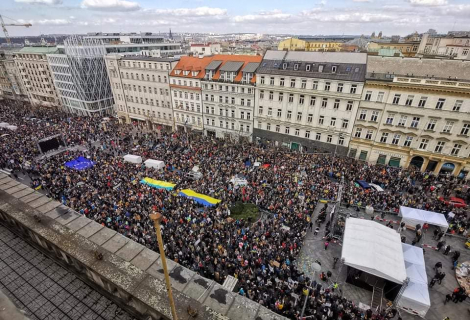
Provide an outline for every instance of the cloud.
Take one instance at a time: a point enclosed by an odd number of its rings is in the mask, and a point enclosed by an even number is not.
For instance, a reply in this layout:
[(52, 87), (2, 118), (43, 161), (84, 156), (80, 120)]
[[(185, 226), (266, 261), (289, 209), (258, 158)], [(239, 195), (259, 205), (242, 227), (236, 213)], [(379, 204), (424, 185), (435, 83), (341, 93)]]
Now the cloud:
[(369, 3), (373, 1), (371, 0), (352, 0), (353, 2), (362, 3)]
[(459, 5), (449, 5), (444, 7), (442, 11), (444, 15), (461, 16), (466, 18), (470, 17), (470, 4), (461, 4)]
[(200, 7), (196, 8), (187, 8), (165, 9), (148, 9), (144, 11), (154, 14), (168, 15), (172, 16), (185, 17), (193, 17), (216, 16), (223, 16), (227, 14), (227, 10), (226, 9), (206, 7)]
[(72, 23), (68, 20), (64, 19), (42, 19), (44, 20), (39, 20), (35, 22), (31, 23), (34, 25), (34, 24), (39, 25), (53, 25), (57, 26), (64, 25), (69, 25)]
[(15, 0), (15, 2), (20, 3), (32, 4), (47, 5), (59, 5), (63, 3), (63, 1), (61, 0)]
[(442, 6), (448, 4), (448, 0), (408, 0), (408, 1), (411, 5), (418, 6)]
[(270, 11), (262, 11), (256, 14), (233, 16), (232, 21), (237, 23), (246, 22), (264, 22), (262, 23), (271, 22), (277, 22), (289, 20), (294, 17), (293, 16), (293, 15), (285, 13), (279, 10), (274, 10)]
[(140, 6), (137, 2), (121, 0), (85, 0), (81, 3), (81, 7), (83, 8), (102, 11), (133, 11), (140, 10)]

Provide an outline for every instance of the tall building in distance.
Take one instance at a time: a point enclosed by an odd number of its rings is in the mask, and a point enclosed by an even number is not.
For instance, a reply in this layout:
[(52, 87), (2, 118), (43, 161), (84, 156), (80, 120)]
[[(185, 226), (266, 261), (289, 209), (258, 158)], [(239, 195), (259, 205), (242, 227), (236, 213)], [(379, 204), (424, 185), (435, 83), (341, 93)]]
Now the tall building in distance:
[(169, 74), (179, 60), (178, 58), (157, 58), (142, 56), (128, 56), (117, 54), (108, 54), (105, 58), (114, 99), (114, 108), (120, 121), (125, 123), (136, 122), (143, 122), (151, 129), (162, 129), (171, 132), (174, 128), (173, 108), (171, 103)]
[(233, 140), (241, 140), (252, 141), (254, 115), (255, 97), (255, 86), (256, 80), (255, 73), (262, 59), (262, 56), (234, 55), (214, 55), (212, 59), (211, 63), (205, 67), (205, 72), (202, 82), (203, 112), (204, 126), (204, 134), (215, 137)]
[(362, 93), (362, 98), (356, 118), (350, 120), (355, 122), (352, 140), (349, 147), (349, 156), (368, 162), (397, 167), (415, 166), (422, 171), (431, 171), (436, 174), (447, 173), (456, 175), (468, 173), (470, 169), (469, 153), (470, 135), (470, 62), (466, 61), (414, 58), (378, 57), (368, 56), (366, 86)]
[(57, 94), (52, 75), (47, 58), (47, 54), (54, 54), (58, 52), (57, 47), (25, 47), (19, 51), (18, 51), (14, 59), (21, 76), (21, 80), (31, 104), (35, 106), (45, 106), (57, 108), (61, 105)]
[(276, 51), (267, 51), (256, 73), (256, 86), (257, 90), (254, 137), (268, 144), (283, 145), (295, 150), (309, 151), (318, 148), (346, 153), (355, 117), (363, 89), (365, 78), (367, 57), (367, 53), (317, 52)]
[(446, 35), (441, 35), (425, 33), (422, 38), (418, 50), (417, 55), (421, 57), (434, 57), (449, 58), (463, 60), (470, 60), (470, 32), (461, 32), (457, 33), (449, 33)]

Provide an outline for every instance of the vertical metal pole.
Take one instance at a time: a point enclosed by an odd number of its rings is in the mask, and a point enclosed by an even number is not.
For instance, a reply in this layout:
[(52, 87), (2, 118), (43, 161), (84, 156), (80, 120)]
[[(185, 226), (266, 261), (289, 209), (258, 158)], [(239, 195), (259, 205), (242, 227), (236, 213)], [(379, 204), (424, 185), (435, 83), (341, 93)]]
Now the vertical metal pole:
[(160, 223), (163, 217), (160, 213), (149, 214), (149, 218), (153, 220), (158, 242), (160, 252), (160, 256), (164, 272), (165, 279), (167, 290), (168, 295), (170, 303), (172, 316), (173, 320), (178, 320), (176, 312), (175, 305), (173, 298), (171, 285), (167, 266), (166, 261), (165, 253), (164, 252), (163, 241), (161, 233)]
[(301, 313), (300, 318), (302, 318), (304, 314), (308, 298), (310, 294), (310, 288), (315, 278), (315, 269), (313, 272), (313, 276), (308, 289), (308, 293), (305, 299)]

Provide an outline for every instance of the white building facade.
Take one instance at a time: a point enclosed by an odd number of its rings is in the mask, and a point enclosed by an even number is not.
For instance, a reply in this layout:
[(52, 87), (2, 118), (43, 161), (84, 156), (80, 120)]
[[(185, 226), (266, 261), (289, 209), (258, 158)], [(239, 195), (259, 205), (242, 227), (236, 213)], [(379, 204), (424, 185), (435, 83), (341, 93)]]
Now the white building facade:
[(450, 58), (462, 60), (470, 60), (470, 32), (465, 35), (455, 35), (449, 34), (445, 36), (439, 35), (432, 35), (425, 33), (422, 38), (418, 49), (417, 56), (437, 56)]
[(365, 80), (367, 55), (362, 53), (318, 52), (267, 51), (257, 71), (256, 78), (256, 100), (254, 138), (261, 143), (287, 146), (292, 149), (307, 152), (318, 150), (333, 151), (346, 154)]
[(415, 166), (422, 171), (428, 171), (436, 174), (445, 173), (465, 176), (470, 169), (469, 159), (470, 127), (470, 62), (450, 60), (388, 57), (369, 57), (366, 85), (355, 121), (352, 140), (350, 145), (349, 156), (375, 164), (399, 167)]
[(116, 54), (107, 54), (105, 59), (114, 99), (114, 108), (117, 115), (121, 121), (126, 123), (135, 122), (141, 122), (150, 128), (171, 131), (174, 129), (173, 107), (171, 102), (169, 74), (178, 61), (178, 59), (168, 58), (156, 58), (141, 56), (127, 56)]
[(218, 54), (221, 54), (222, 50), (221, 49), (221, 45), (218, 43), (192, 43), (190, 46), (190, 52), (195, 56), (206, 56)]

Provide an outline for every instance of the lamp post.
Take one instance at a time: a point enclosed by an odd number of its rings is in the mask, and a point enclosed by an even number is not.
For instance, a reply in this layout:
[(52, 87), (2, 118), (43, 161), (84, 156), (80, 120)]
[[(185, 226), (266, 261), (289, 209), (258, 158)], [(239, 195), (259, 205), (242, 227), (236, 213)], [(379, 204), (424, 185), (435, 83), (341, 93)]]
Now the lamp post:
[(310, 288), (312, 284), (313, 280), (314, 282), (316, 272), (320, 272), (321, 270), (321, 266), (317, 263), (315, 262), (310, 266), (313, 270), (313, 275), (309, 286), (307, 290), (307, 294), (304, 301), (303, 307), (301, 313), (300, 318), (303, 318), (308, 298), (310, 294)]
[(160, 224), (163, 217), (160, 213), (149, 214), (149, 219), (153, 220), (158, 242), (160, 252), (160, 256), (164, 272), (165, 279), (171, 310), (173, 320), (178, 320), (177, 316), (172, 291), (171, 284), (168, 271), (166, 260), (161, 232)]

